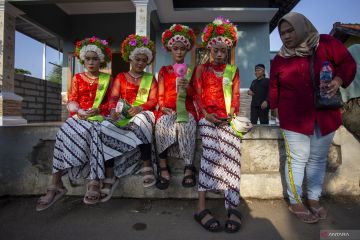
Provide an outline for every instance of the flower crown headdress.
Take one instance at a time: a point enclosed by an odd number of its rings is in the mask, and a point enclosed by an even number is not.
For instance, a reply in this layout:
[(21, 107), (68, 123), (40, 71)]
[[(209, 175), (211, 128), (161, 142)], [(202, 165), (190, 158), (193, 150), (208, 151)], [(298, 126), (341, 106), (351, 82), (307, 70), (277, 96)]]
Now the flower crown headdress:
[(162, 42), (163, 46), (167, 51), (171, 51), (171, 48), (175, 42), (179, 41), (183, 43), (188, 51), (191, 50), (195, 43), (196, 37), (193, 30), (187, 26), (179, 24), (173, 24), (169, 29), (165, 30), (162, 34)]
[(221, 16), (219, 16), (212, 22), (206, 25), (204, 29), (201, 37), (202, 41), (202, 45), (205, 47), (210, 48), (212, 45), (220, 42), (225, 44), (230, 48), (236, 45), (237, 41), (237, 30), (236, 26), (227, 19)]
[(134, 59), (135, 55), (139, 54), (143, 54), (147, 56), (148, 60), (147, 64), (150, 64), (153, 60), (155, 53), (155, 46), (153, 41), (152, 41), (147, 37), (134, 34), (131, 34), (122, 42), (121, 46), (121, 50), (122, 58), (127, 62)]
[(76, 45), (75, 50), (75, 55), (79, 60), (81, 64), (84, 64), (85, 56), (88, 51), (92, 51), (96, 53), (97, 54), (99, 58), (101, 63), (100, 66), (102, 68), (106, 67), (107, 63), (111, 61), (112, 59), (112, 52), (110, 48), (107, 40), (102, 40), (94, 36), (90, 38), (86, 38), (80, 41), (77, 41), (75, 45)]

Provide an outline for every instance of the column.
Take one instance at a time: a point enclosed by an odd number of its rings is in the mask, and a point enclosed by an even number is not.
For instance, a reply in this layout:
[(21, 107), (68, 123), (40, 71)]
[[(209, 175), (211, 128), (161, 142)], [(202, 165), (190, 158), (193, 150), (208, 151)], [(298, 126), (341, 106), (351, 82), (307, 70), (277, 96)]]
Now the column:
[(146, 36), (150, 36), (150, 16), (151, 12), (155, 9), (155, 3), (151, 0), (132, 0), (133, 3), (136, 9), (136, 34)]
[(5, 126), (26, 124), (27, 122), (22, 116), (22, 97), (15, 94), (14, 91), (14, 67), (15, 45), (15, 35), (16, 13), (15, 8), (11, 5), (5, 1), (1, 0), (0, 3), (0, 126)]

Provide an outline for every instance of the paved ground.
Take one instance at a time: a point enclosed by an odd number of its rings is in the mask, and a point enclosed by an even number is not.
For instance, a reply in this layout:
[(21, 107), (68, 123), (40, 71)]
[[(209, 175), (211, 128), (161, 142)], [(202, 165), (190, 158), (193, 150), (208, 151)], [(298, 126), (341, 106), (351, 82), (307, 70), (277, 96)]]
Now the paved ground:
[[(34, 209), (37, 197), (1, 197), (0, 202), (0, 240), (16, 240), (20, 239), (33, 240), (56, 240), (60, 239), (71, 240), (79, 240), (83, 239), (90, 240), (114, 239), (119, 240), (149, 240), (153, 239), (168, 240), (184, 239), (188, 240), (195, 239), (199, 240), (206, 239), (269, 239), (273, 240), (280, 239), (297, 239), (302, 240), (319, 239), (319, 233), (321, 229), (360, 229), (360, 198), (347, 198), (325, 199), (323, 204), (330, 209), (328, 219), (312, 225), (305, 224), (298, 221), (288, 211), (284, 200), (261, 200), (247, 199), (242, 202), (241, 209), (244, 216), (243, 229), (237, 234), (217, 233), (209, 233), (204, 230), (193, 220), (192, 215), (196, 205), (196, 200), (156, 200), (134, 199), (114, 199), (104, 204), (93, 206), (84, 206), (81, 198), (71, 197), (65, 197), (51, 208), (38, 214)], [(223, 200), (209, 200), (209, 206), (222, 221), (224, 219), (223, 206)]]

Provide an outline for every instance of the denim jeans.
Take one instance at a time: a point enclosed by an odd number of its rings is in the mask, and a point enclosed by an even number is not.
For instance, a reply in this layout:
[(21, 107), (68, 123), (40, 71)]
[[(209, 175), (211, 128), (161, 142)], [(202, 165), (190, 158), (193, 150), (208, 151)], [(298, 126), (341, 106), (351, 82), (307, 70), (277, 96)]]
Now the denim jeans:
[(287, 160), (285, 164), (285, 174), (287, 185), (287, 191), (289, 198), (291, 204), (301, 203), (302, 189), (302, 185), (305, 172), (306, 170), (306, 174), (305, 178), (307, 187), (307, 198), (309, 199), (318, 201), (322, 191), (322, 186), (324, 181), (328, 152), (335, 133), (335, 131), (325, 136), (321, 136), (319, 127), (315, 124), (314, 134), (309, 136), (295, 132), (282, 129), (285, 145)]

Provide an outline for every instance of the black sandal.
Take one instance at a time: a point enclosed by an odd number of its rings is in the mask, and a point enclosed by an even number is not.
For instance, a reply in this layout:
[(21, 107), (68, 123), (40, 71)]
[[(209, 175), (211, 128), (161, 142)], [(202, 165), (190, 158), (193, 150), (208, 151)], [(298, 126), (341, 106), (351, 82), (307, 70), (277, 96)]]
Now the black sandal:
[[(186, 170), (191, 170), (192, 172), (192, 174), (185, 176), (184, 177), (182, 181), (182, 186), (186, 188), (190, 188), (195, 186), (196, 184), (196, 175), (195, 177), (196, 172), (196, 168), (192, 165), (187, 165), (186, 167), (185, 165), (184, 172), (185, 175)], [(191, 182), (187, 182), (186, 180), (190, 180), (189, 179), (193, 180)]]
[[(232, 220), (227, 220), (225, 223), (225, 231), (228, 233), (234, 233), (240, 230), (241, 226), (241, 222), (236, 221)], [(235, 209), (229, 209), (228, 212), (228, 217), (229, 219), (232, 214), (239, 218), (240, 221), (242, 221), (242, 217), (240, 212)], [(236, 227), (234, 228), (233, 228), (229, 226), (230, 224), (234, 226)]]
[[(220, 222), (213, 217), (206, 222), (203, 225), (202, 220), (205, 216), (209, 214), (211, 216), (212, 216), (211, 212), (209, 209), (205, 209), (199, 213), (195, 213), (194, 215), (194, 219), (205, 229), (211, 232), (220, 232), (222, 229)], [(217, 224), (216, 227), (212, 227), (211, 225), (213, 224), (215, 223)]]
[(165, 178), (161, 176), (161, 171), (168, 171), (168, 172), (170, 176), (170, 170), (168, 166), (168, 165), (165, 167), (159, 167), (159, 171), (158, 178), (156, 182), (156, 187), (161, 190), (164, 190), (168, 188), (170, 183), (170, 180)]

